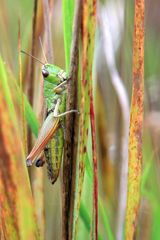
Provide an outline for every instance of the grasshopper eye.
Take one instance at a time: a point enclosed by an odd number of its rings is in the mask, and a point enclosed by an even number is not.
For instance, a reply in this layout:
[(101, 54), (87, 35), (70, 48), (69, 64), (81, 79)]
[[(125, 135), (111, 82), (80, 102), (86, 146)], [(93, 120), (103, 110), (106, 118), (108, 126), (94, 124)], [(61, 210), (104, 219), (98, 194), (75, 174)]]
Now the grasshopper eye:
[(44, 78), (45, 78), (49, 76), (49, 73), (46, 69), (42, 69), (42, 74)]

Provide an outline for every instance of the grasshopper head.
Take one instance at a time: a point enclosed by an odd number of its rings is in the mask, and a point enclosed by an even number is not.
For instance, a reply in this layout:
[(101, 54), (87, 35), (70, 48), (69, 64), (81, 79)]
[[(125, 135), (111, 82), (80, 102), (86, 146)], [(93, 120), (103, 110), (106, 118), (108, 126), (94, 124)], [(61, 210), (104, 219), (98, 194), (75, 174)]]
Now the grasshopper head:
[(60, 68), (52, 64), (46, 64), (44, 65), (43, 65), (42, 69), (42, 73), (44, 80), (54, 84), (54, 85), (58, 85), (59, 84), (67, 79), (67, 75), (66, 72), (65, 72)]

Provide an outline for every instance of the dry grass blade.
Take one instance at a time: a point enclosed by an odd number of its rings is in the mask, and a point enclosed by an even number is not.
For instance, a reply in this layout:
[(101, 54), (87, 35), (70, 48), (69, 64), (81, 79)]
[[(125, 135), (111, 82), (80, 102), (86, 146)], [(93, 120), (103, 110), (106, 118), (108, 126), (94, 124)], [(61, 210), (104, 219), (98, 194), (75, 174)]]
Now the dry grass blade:
[(20, 53), (21, 49), (21, 32), (20, 21), (19, 21), (18, 38), (18, 42), (19, 58), (19, 84), (21, 93), (21, 97), (19, 98), (21, 98), (20, 102), (21, 104), (20, 109), (21, 107), (21, 113), (22, 129), (22, 134), (23, 132), (22, 136), (24, 149), (24, 152), (27, 156), (27, 133), (25, 117), (25, 113), (24, 100), (23, 91), (22, 74), (22, 67), (21, 52)]
[[(33, 101), (34, 87), (34, 74), (35, 62), (33, 58), (31, 58), (30, 67), (30, 74), (29, 76), (27, 93), (29, 102), (30, 102), (31, 106), (33, 105)], [(38, 1), (36, 0), (34, 0), (34, 11), (33, 15), (32, 30), (32, 48), (31, 52), (32, 56), (35, 56), (35, 46), (36, 38), (35, 40), (36, 33), (37, 17), (37, 7)], [(30, 151), (32, 147), (32, 138), (30, 129), (28, 127), (28, 138), (27, 136), (28, 142), (28, 151)]]
[(125, 235), (127, 240), (135, 239), (134, 238), (135, 231), (136, 229), (138, 212), (140, 203), (140, 186), (142, 166), (142, 145), (143, 113), (143, 109), (144, 87), (144, 0), (135, 0), (135, 12), (134, 25), (133, 48), (133, 84), (132, 91), (131, 112), (130, 123), (129, 146), (129, 163), (128, 186), (127, 210), (126, 215), (126, 222)]
[[(0, 58), (0, 112), (1, 110), (0, 119), (0, 138), (1, 140), (0, 153), (0, 208), (1, 228), (3, 233), (4, 239), (37, 239), (38, 235), (34, 210), (33, 201), (31, 193), (26, 169), (23, 161), (24, 157), (23, 153), (22, 144), (20, 140), (20, 135), (16, 123), (17, 123), (14, 110), (10, 92), (9, 89), (4, 64)], [(15, 93), (13, 89), (12, 94)]]
[[(29, 170), (30, 176), (30, 181), (32, 189), (34, 199), (34, 203), (36, 207), (36, 210), (37, 224), (39, 228), (40, 239), (44, 238), (45, 229), (44, 218), (44, 198), (43, 194), (44, 194), (43, 172), (44, 171), (37, 171), (36, 167), (31, 169)], [(31, 44), (32, 42), (31, 49), (31, 55), (35, 57), (35, 58), (38, 57), (39, 41), (39, 36), (43, 30), (43, 25), (44, 27), (43, 21), (42, 8), (42, 4), (40, 1), (34, 0), (34, 4), (32, 22), (32, 32), (31, 38), (32, 36)], [(32, 108), (36, 101), (37, 104), (37, 94), (36, 94), (40, 88), (40, 82), (38, 78), (38, 82), (35, 77), (36, 75), (36, 71), (37, 63), (33, 57), (30, 58), (29, 78), (26, 83), (28, 88), (28, 99), (31, 104)], [(31, 150), (33, 141), (32, 140), (32, 132), (29, 125), (28, 130), (28, 152)], [(25, 104), (25, 116), (26, 118), (31, 116), (32, 115), (28, 116), (26, 101)], [(41, 112), (41, 105), (43, 104), (43, 100), (38, 102), (37, 106), (40, 110)], [(22, 97), (24, 98), (22, 89), (21, 92), (21, 103), (22, 101)], [(32, 123), (31, 122), (32, 126), (34, 125), (33, 121)], [(37, 131), (36, 134), (37, 136)]]
[(47, 60), (51, 63), (53, 63), (53, 52), (52, 43), (51, 28), (51, 16), (49, 4), (48, 0), (43, 0), (44, 17), (45, 30), (46, 36), (46, 44)]

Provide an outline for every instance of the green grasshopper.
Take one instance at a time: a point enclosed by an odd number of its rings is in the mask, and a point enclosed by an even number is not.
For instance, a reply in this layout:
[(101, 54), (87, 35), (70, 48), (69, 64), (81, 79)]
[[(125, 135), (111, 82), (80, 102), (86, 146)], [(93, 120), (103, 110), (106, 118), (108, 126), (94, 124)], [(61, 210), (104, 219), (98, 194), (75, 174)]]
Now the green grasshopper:
[(63, 151), (64, 139), (64, 132), (62, 127), (64, 124), (64, 116), (69, 113), (78, 112), (77, 110), (71, 110), (65, 112), (66, 108), (66, 89), (67, 85), (68, 77), (67, 73), (57, 66), (53, 65), (54, 64), (43, 63), (36, 58), (31, 55), (23, 51), (22, 52), (34, 58), (43, 64), (42, 69), (42, 73), (44, 81), (44, 96), (46, 101), (47, 107), (47, 112), (45, 120), (39, 132), (38, 137), (33, 148), (30, 153), (27, 157), (26, 164), (27, 166), (31, 166), (34, 162), (37, 167), (43, 166), (44, 162), (41, 159), (42, 154), (44, 153), (46, 160), (48, 172), (48, 176), (52, 184), (54, 184), (58, 177), (60, 169)]

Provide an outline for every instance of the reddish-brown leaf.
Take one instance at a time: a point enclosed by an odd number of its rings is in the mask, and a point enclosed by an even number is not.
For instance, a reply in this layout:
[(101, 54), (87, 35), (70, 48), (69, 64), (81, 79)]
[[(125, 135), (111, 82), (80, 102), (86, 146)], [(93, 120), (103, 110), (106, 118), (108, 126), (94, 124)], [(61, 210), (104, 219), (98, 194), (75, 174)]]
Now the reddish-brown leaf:
[(13, 106), (11, 100), (10, 94), (8, 86), (6, 79), (6, 75), (3, 63), (0, 58), (0, 123), (0, 142), (1, 140), (0, 149), (0, 212), (1, 232), (5, 239), (37, 239), (38, 235), (32, 197), (31, 192), (29, 185), (28, 177), (26, 168), (24, 164), (24, 157), (23, 153), (22, 144), (20, 140), (18, 128), (16, 124)]

